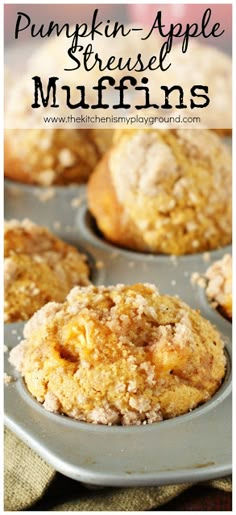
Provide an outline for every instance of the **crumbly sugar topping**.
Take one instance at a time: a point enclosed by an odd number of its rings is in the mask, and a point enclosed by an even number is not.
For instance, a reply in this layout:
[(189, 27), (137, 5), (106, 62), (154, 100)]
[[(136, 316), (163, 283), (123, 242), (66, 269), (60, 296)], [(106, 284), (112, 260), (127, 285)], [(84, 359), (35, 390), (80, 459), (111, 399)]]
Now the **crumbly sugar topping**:
[(206, 284), (206, 280), (204, 276), (197, 272), (193, 272), (191, 275), (191, 282), (194, 286), (195, 284), (197, 285), (201, 287), (201, 288), (205, 288)]
[(14, 378), (6, 373), (4, 373), (4, 384), (7, 385), (8, 385), (14, 381)]
[[(222, 170), (224, 167), (228, 168), (229, 159), (229, 155), (228, 150), (222, 143), (220, 138), (212, 131), (208, 130), (183, 129), (179, 129), (175, 131), (175, 132), (179, 140), (184, 147), (187, 154), (192, 158), (203, 160), (204, 162), (209, 164), (209, 166)], [(217, 161), (216, 156), (221, 153), (223, 158), (225, 154), (225, 163), (224, 159)]]
[(38, 226), (28, 218), (26, 218), (21, 221), (16, 219), (12, 219), (4, 222), (4, 232), (6, 232), (9, 230), (21, 228), (26, 230), (30, 232), (36, 231)]
[(58, 154), (59, 163), (64, 167), (69, 167), (74, 165), (76, 160), (75, 156), (71, 150), (67, 148), (64, 148), (60, 150)]
[(55, 189), (51, 187), (47, 187), (49, 188), (46, 188), (42, 191), (38, 191), (38, 190), (34, 192), (34, 195), (43, 203), (48, 201), (54, 197), (55, 195)]
[(51, 319), (52, 321), (59, 310), (60, 312), (61, 306), (59, 303), (53, 302), (49, 302), (34, 314), (31, 318), (25, 325), (23, 334), (26, 339), (30, 337), (35, 331), (37, 332), (46, 322), (50, 322)]
[(132, 137), (121, 141), (112, 151), (109, 162), (113, 181), (115, 185), (119, 200), (124, 201), (130, 189), (140, 191), (144, 194), (151, 197), (155, 196), (162, 188), (163, 179), (167, 177), (174, 178), (177, 174), (177, 163), (171, 149), (165, 143), (157, 134), (147, 131), (137, 131)]
[(38, 174), (38, 180), (41, 185), (46, 186), (46, 187), (51, 185), (52, 183), (53, 185), (54, 180), (56, 177), (56, 173), (53, 169), (49, 168), (49, 169), (44, 170)]
[[(229, 254), (225, 254), (222, 259), (217, 261), (211, 265), (208, 269), (206, 273), (206, 277), (209, 281), (213, 281), (218, 278), (218, 285), (219, 283), (219, 279), (223, 285), (225, 279), (233, 277), (232, 276), (232, 256)], [(228, 288), (230, 288), (230, 293), (232, 292), (232, 282), (231, 285), (231, 289), (230, 284), (226, 284)], [(212, 284), (212, 290), (214, 287), (213, 282)], [(211, 292), (214, 293), (214, 291)]]
[(47, 392), (45, 396), (45, 399), (43, 405), (46, 410), (51, 412), (55, 412), (55, 413), (59, 412), (60, 407), (60, 403), (56, 396), (56, 395), (51, 392)]
[[(206, 294), (213, 308), (219, 309), (224, 316), (230, 320), (232, 319), (232, 256), (229, 254), (225, 254), (222, 259), (215, 262), (209, 267), (204, 275), (197, 272), (194, 272), (191, 277), (191, 283), (206, 289)], [(207, 255), (207, 259), (203, 257), (204, 261), (209, 261), (209, 257)]]

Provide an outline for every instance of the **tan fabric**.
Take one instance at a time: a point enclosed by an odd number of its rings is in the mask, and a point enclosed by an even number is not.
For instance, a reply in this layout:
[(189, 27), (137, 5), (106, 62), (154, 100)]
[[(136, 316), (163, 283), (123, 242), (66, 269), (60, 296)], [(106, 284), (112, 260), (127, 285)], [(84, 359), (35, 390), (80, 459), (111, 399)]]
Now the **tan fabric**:
[(232, 482), (231, 478), (220, 478), (222, 479), (217, 479), (209, 481), (209, 485), (214, 488), (225, 491), (226, 492), (232, 492)]
[[(56, 472), (22, 442), (10, 431), (6, 428), (5, 436), (5, 511), (23, 511), (29, 508), (42, 497), (56, 475)], [(84, 489), (79, 498), (55, 506), (51, 511), (145, 511), (155, 507), (159, 507), (172, 499), (184, 491), (192, 485), (186, 483), (179, 485), (172, 485), (156, 487), (128, 488), (122, 488)], [(231, 492), (231, 481), (228, 477), (203, 483), (215, 488), (223, 490), (227, 492)]]
[(4, 456), (5, 462), (4, 487), (5, 511), (20, 511), (30, 507), (30, 505), (41, 497), (56, 473), (53, 468), (48, 465), (21, 441), (10, 431), (7, 428), (4, 433)]
[(68, 502), (56, 507), (55, 510), (66, 511), (145, 511), (155, 507), (161, 506), (185, 490), (191, 485), (188, 484), (184, 484), (180, 485), (174, 485), (162, 487), (123, 488), (119, 489), (106, 489), (100, 492), (92, 491), (88, 494), (87, 498), (80, 499), (72, 502)]

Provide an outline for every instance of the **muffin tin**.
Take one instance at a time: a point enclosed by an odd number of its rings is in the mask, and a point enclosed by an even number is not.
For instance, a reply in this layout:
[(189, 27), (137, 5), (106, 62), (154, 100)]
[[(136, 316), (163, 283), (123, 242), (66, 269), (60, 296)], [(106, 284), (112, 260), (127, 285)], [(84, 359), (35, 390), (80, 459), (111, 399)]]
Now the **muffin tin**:
[[(61, 238), (74, 245), (87, 254), (91, 269), (91, 279), (94, 284), (149, 282), (156, 284), (162, 293), (179, 296), (193, 308), (200, 309), (203, 316), (216, 325), (224, 340), (227, 359), (227, 372), (223, 385), (210, 401), (187, 414), (174, 419), (148, 425), (126, 427), (94, 425), (76, 421), (67, 417), (47, 412), (28, 392), (23, 381), (8, 361), (8, 352), (5, 353), (5, 371), (14, 380), (5, 386), (6, 425), (59, 472), (72, 478), (93, 485), (128, 486), (155, 485), (186, 482), (195, 482), (225, 476), (231, 472), (231, 324), (209, 305), (203, 289), (191, 283), (191, 274), (195, 272), (204, 273), (208, 265), (232, 250), (228, 247), (207, 253), (179, 257), (143, 254), (120, 249), (102, 239), (87, 208), (85, 186), (41, 188), (5, 181), (5, 217), (21, 219), (27, 217), (35, 222), (46, 226)], [(18, 343), (22, 336), (23, 323), (5, 324), (5, 344), (9, 350)]]

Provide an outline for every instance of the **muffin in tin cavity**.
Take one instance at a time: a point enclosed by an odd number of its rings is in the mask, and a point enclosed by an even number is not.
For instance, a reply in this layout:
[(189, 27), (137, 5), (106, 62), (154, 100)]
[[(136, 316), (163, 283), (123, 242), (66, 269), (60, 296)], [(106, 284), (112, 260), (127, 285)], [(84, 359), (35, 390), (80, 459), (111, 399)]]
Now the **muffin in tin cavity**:
[(219, 388), (225, 375), (226, 363), (222, 340), (216, 329), (196, 311), (192, 309), (178, 298), (160, 294), (155, 286), (149, 284), (119, 285), (113, 286), (100, 286), (76, 287), (72, 289), (64, 303), (49, 303), (36, 313), (24, 327), (24, 340), (10, 352), (10, 362), (15, 366), (22, 376), (30, 393), (48, 410), (94, 424), (121, 425), (137, 425), (157, 422), (184, 414), (210, 399)]
[(5, 322), (9, 323), (27, 320), (39, 309), (49, 301), (63, 302), (72, 287), (76, 285), (89, 285), (90, 272), (86, 256), (81, 253), (74, 247), (66, 243), (55, 236), (46, 228), (32, 223), (28, 218), (22, 221), (12, 220), (5, 223), (4, 238), (4, 273), (5, 291), (4, 314)]
[[(46, 128), (42, 127), (42, 110), (31, 109), (32, 99), (31, 83), (28, 76), (24, 76), (11, 88), (8, 101), (6, 105), (4, 140), (4, 173), (6, 177), (15, 181), (43, 186), (87, 183), (89, 176), (103, 154), (111, 145), (113, 134), (112, 129), (78, 128), (74, 123), (73, 128), (68, 128), (51, 124)], [(56, 116), (49, 106), (45, 111), (45, 116)], [(68, 110), (60, 109), (60, 116), (68, 116)]]
[(4, 173), (7, 178), (15, 181), (42, 186), (77, 184), (86, 183), (95, 166), (98, 162), (105, 149), (109, 147), (112, 137), (112, 130), (98, 129), (36, 129), (9, 129), (5, 130), (4, 145)]
[(225, 254), (223, 258), (217, 261), (210, 266), (207, 270), (205, 275), (206, 281), (206, 294), (209, 300), (216, 309), (225, 317), (232, 322), (232, 256), (229, 254)]
[(98, 227), (107, 240), (121, 247), (146, 252), (161, 254), (190, 254), (218, 248), (231, 242), (232, 231), (231, 212), (231, 157), (229, 149), (223, 143), (220, 137), (212, 131), (207, 129), (190, 130), (192, 129), (134, 130), (130, 129), (117, 131), (113, 145), (97, 166), (88, 183), (88, 202), (90, 211), (94, 217)]

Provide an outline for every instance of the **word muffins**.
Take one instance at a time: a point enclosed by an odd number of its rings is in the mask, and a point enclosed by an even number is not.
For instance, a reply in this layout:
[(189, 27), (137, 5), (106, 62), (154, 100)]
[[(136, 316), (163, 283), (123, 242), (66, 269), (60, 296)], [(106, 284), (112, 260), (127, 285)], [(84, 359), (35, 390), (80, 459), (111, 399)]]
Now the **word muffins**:
[(5, 322), (16, 322), (29, 319), (36, 311), (49, 301), (63, 301), (73, 285), (89, 285), (89, 268), (86, 262), (86, 257), (75, 248), (59, 239), (45, 228), (37, 225), (26, 219), (21, 222), (14, 220), (5, 223), (4, 240), (5, 249), (4, 254), (5, 307), (4, 312)]
[(224, 377), (226, 364), (221, 338), (215, 328), (197, 312), (175, 297), (159, 294), (155, 286), (148, 284), (137, 284), (133, 285), (101, 286), (76, 287), (72, 289), (64, 303), (49, 303), (36, 313), (24, 327), (24, 340), (10, 352), (10, 361), (22, 375), (29, 391), (49, 411), (64, 414), (79, 420), (97, 424), (109, 424), (135, 425), (157, 422), (183, 414), (211, 398), (219, 387)]
[(232, 231), (231, 212), (231, 156), (227, 148), (213, 131), (205, 129), (192, 130), (188, 129), (168, 130), (130, 130), (118, 131), (111, 149), (98, 164), (89, 181), (88, 188), (88, 201), (90, 210), (96, 220), (98, 227), (107, 239), (119, 246), (145, 252), (172, 254), (188, 254), (218, 248), (231, 242)]

